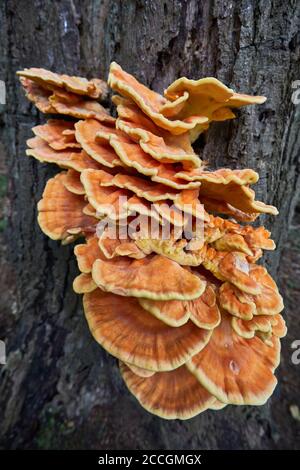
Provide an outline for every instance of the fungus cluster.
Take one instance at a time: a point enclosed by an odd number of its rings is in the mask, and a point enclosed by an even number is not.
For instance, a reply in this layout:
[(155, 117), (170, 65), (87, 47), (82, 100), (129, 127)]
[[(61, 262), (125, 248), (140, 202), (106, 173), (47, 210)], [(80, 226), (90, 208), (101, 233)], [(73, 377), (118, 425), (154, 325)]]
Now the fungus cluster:
[(33, 68), (17, 72), (27, 96), (40, 111), (51, 115), (46, 123), (33, 128), (34, 137), (29, 139), (26, 153), (41, 162), (54, 163), (62, 170), (48, 181), (38, 206), (38, 221), (42, 231), (52, 239), (67, 244), (83, 238), (74, 248), (80, 273), (74, 280), (74, 291), (83, 295), (84, 311), (91, 333), (99, 344), (119, 360), (121, 373), (127, 386), (146, 410), (167, 419), (187, 419), (207, 409), (219, 410), (228, 404), (262, 405), (271, 396), (276, 384), (274, 373), (280, 358), (280, 338), (286, 334), (285, 322), (280, 314), (284, 306), (275, 282), (264, 267), (257, 263), (265, 250), (273, 250), (275, 246), (267, 229), (250, 225), (261, 213), (277, 215), (276, 208), (256, 200), (252, 185), (258, 181), (258, 174), (250, 169), (231, 170), (223, 168), (210, 171), (191, 145), (213, 122), (234, 118), (234, 107), (263, 103), (266, 98), (236, 93), (214, 78), (195, 80), (179, 78), (166, 89), (163, 96), (147, 88), (112, 62), (107, 83), (116, 94), (112, 97), (117, 117), (113, 117), (100, 103), (109, 91), (106, 83), (98, 79), (87, 80)]

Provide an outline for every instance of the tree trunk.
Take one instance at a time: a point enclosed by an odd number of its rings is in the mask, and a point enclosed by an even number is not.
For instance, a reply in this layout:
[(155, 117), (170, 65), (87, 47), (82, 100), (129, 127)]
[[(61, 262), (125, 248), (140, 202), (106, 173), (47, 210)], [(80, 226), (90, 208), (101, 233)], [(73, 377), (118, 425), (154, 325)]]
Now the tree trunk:
[(220, 412), (209, 411), (186, 422), (166, 421), (146, 413), (128, 392), (118, 373), (116, 361), (102, 350), (92, 339), (83, 315), (81, 299), (72, 292), (72, 282), (77, 272), (72, 247), (63, 247), (42, 234), (36, 222), (36, 206), (45, 184), (55, 169), (25, 156), (26, 139), (31, 136), (30, 128), (45, 119), (25, 98), (15, 75), (16, 70), (31, 66), (44, 67), (58, 72), (106, 78), (110, 62), (114, 60), (143, 82), (160, 92), (173, 80), (183, 75), (193, 78), (215, 76), (237, 91), (268, 96), (265, 105), (243, 108), (236, 120), (213, 124), (207, 134), (196, 143), (203, 159), (209, 161), (211, 167), (252, 168), (261, 174), (256, 190), (258, 198), (279, 207), (280, 216), (261, 219), (272, 232), (279, 251), (268, 256), (268, 264), (275, 273), (299, 189), (299, 109), (291, 101), (293, 80), (299, 79), (299, 34), (300, 6), (298, 1), (262, 0), (213, 1), (199, 0), (82, 0), (7, 0), (0, 5), (0, 78), (6, 82), (7, 102), (0, 116), (9, 184), (9, 208), (6, 234), (7, 258), (3, 260), (1, 302), (4, 307), (0, 339), (5, 339), (7, 350), (7, 365), (1, 366), (0, 411), (1, 446), (5, 448), (62, 448), (109, 449), (141, 448), (146, 449), (249, 448), (272, 448), (280, 430), (272, 417), (273, 402), (280, 400), (280, 386), (269, 404), (259, 408), (229, 407)]

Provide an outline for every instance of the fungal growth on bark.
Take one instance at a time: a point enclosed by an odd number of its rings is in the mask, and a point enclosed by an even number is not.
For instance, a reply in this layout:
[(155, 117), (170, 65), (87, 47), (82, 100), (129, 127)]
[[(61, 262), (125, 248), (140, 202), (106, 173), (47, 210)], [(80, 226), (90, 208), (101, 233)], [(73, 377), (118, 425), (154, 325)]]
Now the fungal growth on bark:
[(27, 155), (43, 162), (56, 164), (62, 170), (48, 181), (38, 205), (38, 223), (46, 235), (65, 244), (79, 241), (74, 249), (80, 273), (75, 279), (73, 286), (76, 293), (82, 294), (85, 316), (92, 335), (103, 348), (118, 359), (122, 376), (128, 388), (146, 410), (167, 419), (187, 419), (208, 409), (219, 410), (228, 404), (262, 405), (270, 397), (276, 385), (275, 371), (280, 359), (280, 340), (287, 332), (282, 315), (283, 303), (275, 282), (264, 267), (257, 263), (265, 250), (275, 250), (275, 244), (264, 227), (250, 224), (261, 214), (277, 215), (277, 208), (256, 200), (252, 187), (260, 176), (251, 169), (217, 169), (212, 172), (191, 145), (213, 122), (235, 118), (234, 108), (265, 102), (265, 97), (236, 93), (213, 77), (195, 80), (180, 77), (166, 89), (163, 96), (146, 87), (116, 64), (112, 62), (107, 83), (116, 94), (111, 99), (116, 107), (116, 119), (99, 102), (107, 96), (108, 86), (103, 80), (68, 76), (34, 68), (18, 72), (25, 93), (41, 112), (51, 114), (46, 122), (33, 128), (34, 137), (28, 140)]

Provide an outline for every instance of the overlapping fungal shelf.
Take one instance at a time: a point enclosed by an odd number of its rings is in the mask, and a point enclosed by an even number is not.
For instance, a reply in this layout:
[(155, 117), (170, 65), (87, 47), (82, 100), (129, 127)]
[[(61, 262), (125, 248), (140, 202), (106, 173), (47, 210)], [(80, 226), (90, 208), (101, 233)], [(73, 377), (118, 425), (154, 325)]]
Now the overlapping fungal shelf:
[[(180, 78), (171, 84), (162, 96), (143, 85), (116, 64), (112, 62), (107, 84), (101, 80), (61, 75), (42, 69), (33, 68), (18, 72), (27, 97), (42, 113), (51, 114), (46, 122), (33, 128), (33, 137), (28, 140), (27, 155), (42, 162), (55, 164), (62, 170), (48, 181), (38, 206), (38, 222), (45, 235), (64, 244), (79, 240), (74, 249), (80, 273), (72, 284), (76, 293), (82, 294), (85, 316), (92, 335), (100, 345), (119, 360), (121, 373), (128, 388), (146, 410), (167, 419), (187, 419), (208, 409), (219, 410), (228, 404), (262, 405), (270, 397), (276, 385), (275, 371), (280, 359), (280, 340), (287, 332), (282, 315), (283, 303), (275, 282), (264, 267), (257, 263), (265, 251), (276, 247), (267, 229), (250, 225), (261, 213), (277, 215), (276, 208), (256, 200), (252, 185), (258, 181), (258, 174), (250, 169), (220, 169), (210, 171), (193, 149), (192, 143), (215, 122), (235, 118), (234, 109), (242, 106), (263, 103), (266, 98), (236, 93), (214, 78), (195, 80)], [(112, 99), (118, 115), (115, 119), (99, 102), (107, 96), (108, 86), (116, 93)]]

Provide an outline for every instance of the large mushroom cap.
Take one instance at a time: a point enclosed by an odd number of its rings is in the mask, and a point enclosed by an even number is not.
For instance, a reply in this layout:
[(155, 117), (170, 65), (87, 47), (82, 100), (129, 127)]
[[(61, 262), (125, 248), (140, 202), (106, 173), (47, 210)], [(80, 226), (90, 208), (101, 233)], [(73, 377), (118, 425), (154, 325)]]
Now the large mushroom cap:
[(120, 368), (122, 376), (128, 388), (146, 410), (165, 419), (188, 419), (204, 411), (212, 406), (216, 402), (215, 397), (210, 394), (184, 366), (168, 372), (159, 372), (150, 377), (146, 378), (140, 377), (132, 372), (126, 365), (121, 363)]
[(215, 329), (207, 346), (199, 353), (191, 358), (187, 364), (189, 369), (206, 389), (222, 402), (240, 405), (260, 405), (265, 403), (272, 393), (276, 385), (277, 381), (273, 373), (279, 363), (280, 351), (280, 343), (277, 337), (272, 337), (272, 347), (268, 346), (259, 338), (245, 339), (234, 332), (231, 326), (230, 317), (223, 312), (221, 324)]
[(83, 301), (85, 313), (91, 332), (96, 340), (110, 353), (123, 361), (138, 367), (156, 371), (171, 370), (185, 363), (192, 355), (197, 353), (206, 345), (212, 332), (196, 327), (191, 321), (179, 328), (173, 328), (160, 321), (143, 309), (135, 298), (128, 297), (125, 302), (123, 297), (96, 289), (92, 292), (84, 295)]
[(47, 182), (42, 198), (38, 204), (38, 222), (43, 232), (51, 238), (55, 240), (62, 240), (67, 239), (70, 235), (71, 231), (76, 230), (78, 234), (83, 233), (96, 225), (97, 221), (94, 217), (88, 216), (83, 213), (83, 208), (85, 204), (84, 198), (67, 190), (64, 184), (65, 173), (60, 173)]
[(92, 272), (93, 278), (96, 283), (101, 289), (124, 296), (142, 297), (157, 300), (186, 300), (196, 298), (203, 293), (206, 284), (201, 279), (182, 267), (177, 263), (159, 255), (155, 255), (137, 260), (123, 257), (104, 261), (99, 259), (95, 261)]

